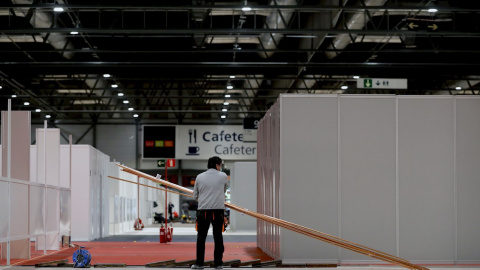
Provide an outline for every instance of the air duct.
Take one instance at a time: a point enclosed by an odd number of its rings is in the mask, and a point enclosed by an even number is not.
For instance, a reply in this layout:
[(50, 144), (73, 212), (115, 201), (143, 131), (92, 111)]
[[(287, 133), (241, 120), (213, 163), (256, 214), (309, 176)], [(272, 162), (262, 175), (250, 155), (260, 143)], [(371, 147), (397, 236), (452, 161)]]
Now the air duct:
[[(363, 28), (367, 22), (368, 18), (364, 12), (356, 13), (351, 15), (349, 20), (345, 24), (345, 28), (351, 30), (358, 30)], [(356, 35), (342, 34), (336, 37), (328, 47), (328, 49), (342, 50), (348, 46), (351, 41), (352, 36)], [(388, 0), (363, 0), (365, 6), (383, 6)], [(325, 54), (327, 58), (331, 59), (337, 56), (339, 52), (331, 51), (327, 51)]]

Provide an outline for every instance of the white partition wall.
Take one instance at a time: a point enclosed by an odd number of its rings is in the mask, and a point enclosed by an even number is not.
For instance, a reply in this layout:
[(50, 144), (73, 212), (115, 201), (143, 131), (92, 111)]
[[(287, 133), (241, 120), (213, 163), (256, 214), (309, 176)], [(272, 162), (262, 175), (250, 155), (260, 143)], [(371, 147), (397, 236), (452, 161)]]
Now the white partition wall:
[[(230, 199), (232, 204), (238, 205), (250, 210), (255, 211), (257, 206), (256, 193), (257, 186), (256, 182), (257, 172), (257, 162), (235, 162), (231, 170), (230, 179)], [(256, 229), (257, 223), (255, 218), (247, 216), (235, 211), (230, 211), (230, 225), (232, 231), (255, 231)]]
[[(290, 95), (280, 95), (278, 101), (260, 122), (258, 134), (258, 211), (408, 259), (415, 263), (479, 263), (480, 236), (478, 232), (479, 216), (475, 214), (480, 207), (480, 188), (478, 159), (480, 161), (480, 122), (477, 118), (480, 112), (480, 98), (447, 96), (408, 96)], [(322, 262), (371, 264), (379, 261), (282, 229), (279, 233), (261, 224), (258, 228), (259, 245), (263, 250), (286, 263)], [(278, 150), (278, 166), (273, 160), (276, 146)]]

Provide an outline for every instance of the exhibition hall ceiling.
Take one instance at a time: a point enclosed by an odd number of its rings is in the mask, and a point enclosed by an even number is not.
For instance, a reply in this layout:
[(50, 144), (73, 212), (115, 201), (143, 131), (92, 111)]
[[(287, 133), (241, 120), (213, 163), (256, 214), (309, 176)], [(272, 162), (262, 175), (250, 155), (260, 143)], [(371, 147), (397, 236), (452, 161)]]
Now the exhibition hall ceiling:
[(237, 1), (191, 0), (83, 1), (73, 0), (43, 1), (13, 0), (0, 3), (0, 82), (1, 110), (7, 110), (9, 98), (12, 110), (31, 110), (33, 123), (43, 123), (46, 119), (51, 127), (60, 124), (242, 124), (244, 118), (261, 118), (280, 95), (285, 93), (320, 94), (475, 95), (479, 94), (480, 68), (480, 1), (458, 0), (454, 1), (336, 0), (249, 0)]

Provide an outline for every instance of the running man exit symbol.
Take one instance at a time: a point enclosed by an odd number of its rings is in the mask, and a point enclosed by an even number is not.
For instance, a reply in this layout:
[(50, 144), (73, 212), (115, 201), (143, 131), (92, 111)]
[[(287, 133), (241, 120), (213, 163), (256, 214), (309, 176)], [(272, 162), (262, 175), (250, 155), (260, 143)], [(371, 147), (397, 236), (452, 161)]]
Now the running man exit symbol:
[(372, 79), (364, 79), (364, 87), (367, 88), (372, 88), (373, 84), (372, 83)]

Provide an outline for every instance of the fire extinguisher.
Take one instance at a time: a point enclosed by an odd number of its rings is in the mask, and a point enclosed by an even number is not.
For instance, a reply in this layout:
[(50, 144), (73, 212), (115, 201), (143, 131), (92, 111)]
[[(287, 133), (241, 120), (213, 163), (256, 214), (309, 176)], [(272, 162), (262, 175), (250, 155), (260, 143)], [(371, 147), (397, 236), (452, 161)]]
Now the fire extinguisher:
[(166, 243), (166, 231), (163, 225), (163, 223), (160, 228), (160, 243)]
[(173, 237), (173, 225), (171, 225), (171, 226), (167, 228), (167, 242), (171, 242)]

